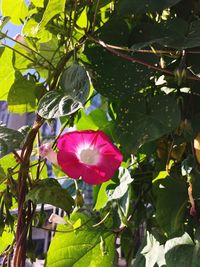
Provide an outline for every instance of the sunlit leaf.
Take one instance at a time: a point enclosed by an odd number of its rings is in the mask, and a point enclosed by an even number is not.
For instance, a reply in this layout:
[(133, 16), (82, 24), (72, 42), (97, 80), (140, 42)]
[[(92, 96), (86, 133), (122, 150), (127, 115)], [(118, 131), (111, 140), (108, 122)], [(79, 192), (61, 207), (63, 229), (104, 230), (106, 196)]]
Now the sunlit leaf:
[(82, 104), (69, 96), (64, 95), (62, 92), (52, 91), (47, 93), (41, 98), (41, 99), (38, 106), (38, 112), (40, 116), (45, 118), (48, 119), (61, 117), (67, 115), (69, 115), (75, 112), (82, 107)]
[(15, 71), (13, 67), (12, 61), (12, 57), (13, 55), (12, 50), (10, 50), (7, 48), (6, 47), (1, 57), (0, 58), (0, 67), (1, 65), (0, 72), (0, 89), (1, 87), (0, 94), (0, 100), (7, 100), (7, 96), (12, 84), (13, 84), (15, 77)]
[(0, 255), (7, 249), (9, 245), (11, 245), (14, 239), (14, 233), (10, 231), (11, 230), (7, 227), (5, 227), (2, 236), (0, 236)]
[(63, 232), (57, 232), (50, 246), (47, 257), (46, 266), (49, 267), (80, 267), (78, 266), (86, 267), (103, 266), (107, 267), (114, 266), (115, 260), (115, 236), (112, 232), (108, 232), (103, 226), (96, 228), (92, 227), (94, 221), (91, 217), (83, 216), (83, 213), (81, 217), (77, 214), (74, 219), (72, 215), (71, 223), (75, 226), (81, 228), (79, 229), (69, 231), (69, 227), (61, 225), (56, 229)]
[(8, 0), (2, 0), (1, 3), (1, 10), (3, 15), (6, 16), (10, 16), (11, 18), (11, 22), (15, 24), (21, 24), (21, 21), (25, 21), (24, 20), (28, 14), (28, 9), (26, 5), (24, 0), (14, 0), (16, 1)]
[(35, 84), (35, 80), (34, 82), (33, 78), (28, 80), (26, 76), (22, 76), (19, 72), (15, 72), (15, 80), (9, 91), (7, 100), (8, 102), (8, 108), (9, 112), (20, 113), (31, 112), (35, 111), (36, 105)]

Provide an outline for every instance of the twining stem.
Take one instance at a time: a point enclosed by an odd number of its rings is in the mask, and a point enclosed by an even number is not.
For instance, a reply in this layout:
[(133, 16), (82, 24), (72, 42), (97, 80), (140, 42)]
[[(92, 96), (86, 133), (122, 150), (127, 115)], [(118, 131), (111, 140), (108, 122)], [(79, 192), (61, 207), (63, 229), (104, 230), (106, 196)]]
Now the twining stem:
[(37, 134), (39, 130), (43, 123), (43, 120), (38, 114), (32, 128), (27, 137), (27, 139), (23, 147), (22, 152), (22, 158), (18, 179), (18, 189), (17, 187), (19, 199), (18, 200), (18, 219), (16, 233), (16, 244), (14, 256), (13, 266), (16, 267), (25, 267), (26, 253), (26, 239), (29, 223), (30, 225), (30, 215), (31, 211), (30, 207), (30, 203), (25, 204), (25, 199), (28, 188), (27, 182), (29, 169), (29, 160), (33, 148), (33, 144)]

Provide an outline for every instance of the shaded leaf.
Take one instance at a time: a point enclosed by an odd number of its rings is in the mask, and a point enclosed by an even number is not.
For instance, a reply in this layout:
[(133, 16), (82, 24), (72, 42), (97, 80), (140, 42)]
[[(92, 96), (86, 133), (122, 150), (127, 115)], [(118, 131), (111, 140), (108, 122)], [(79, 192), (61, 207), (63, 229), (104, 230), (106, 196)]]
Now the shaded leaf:
[(161, 0), (163, 1), (157, 0), (143, 0), (139, 1), (135, 0), (120, 0), (119, 3), (120, 10), (122, 15), (128, 15), (138, 13), (142, 13), (159, 11), (170, 7), (176, 4), (182, 0)]
[(15, 130), (1, 126), (0, 127), (0, 158), (10, 153), (11, 152), (16, 149), (19, 149), (23, 140), (24, 140), (24, 136), (19, 132)]
[(89, 67), (91, 70), (91, 74), (92, 82), (96, 91), (97, 91), (103, 95), (109, 97), (110, 99), (117, 100), (130, 96), (134, 93), (137, 92), (146, 85), (152, 75), (152, 71), (139, 64), (131, 62), (121, 57), (118, 57), (107, 51), (104, 48), (92, 45), (93, 46), (88, 46), (85, 52), (88, 58), (90, 63)]
[(161, 179), (156, 181), (153, 186), (155, 196), (156, 200), (156, 218), (158, 223), (164, 231), (168, 236), (172, 235), (177, 232), (183, 230), (184, 220), (184, 215), (185, 215), (188, 198), (187, 191), (187, 185), (183, 179), (177, 178), (166, 177), (165, 179)]
[(35, 204), (50, 204), (57, 207), (62, 209), (69, 213), (72, 211), (72, 206), (74, 205), (74, 201), (72, 197), (68, 194), (67, 190), (62, 188), (58, 182), (58, 181), (52, 178), (50, 178), (39, 181), (32, 190), (30, 190), (26, 197), (26, 201), (30, 200)]
[(132, 49), (136, 50), (145, 47), (149, 46), (155, 43), (159, 44), (163, 46), (182, 50), (183, 49), (197, 47), (200, 45), (200, 21), (194, 21), (189, 24), (182, 19), (178, 18), (174, 18), (161, 24), (159, 23), (141, 23), (138, 27), (134, 28), (131, 35)]
[(147, 142), (152, 141), (171, 131), (172, 130), (177, 128), (180, 122), (180, 112), (176, 101), (173, 97), (166, 95), (158, 96), (147, 99), (143, 97), (138, 96), (132, 97), (121, 103), (119, 108), (116, 122), (115, 126), (115, 132), (117, 140), (125, 147), (127, 151), (134, 151), (143, 144)]
[(195, 245), (188, 233), (184, 233), (181, 237), (174, 238), (167, 241), (165, 245), (165, 255), (167, 267), (175, 267), (173, 266), (180, 267), (184, 266), (191, 267), (199, 267), (200, 265), (199, 259), (200, 253), (200, 247), (198, 241)]
[(90, 84), (88, 76), (85, 70), (82, 66), (79, 65), (74, 63), (62, 73), (62, 75), (60, 79), (60, 85), (62, 89), (65, 94), (70, 96), (74, 99), (84, 104), (89, 94), (90, 88)]

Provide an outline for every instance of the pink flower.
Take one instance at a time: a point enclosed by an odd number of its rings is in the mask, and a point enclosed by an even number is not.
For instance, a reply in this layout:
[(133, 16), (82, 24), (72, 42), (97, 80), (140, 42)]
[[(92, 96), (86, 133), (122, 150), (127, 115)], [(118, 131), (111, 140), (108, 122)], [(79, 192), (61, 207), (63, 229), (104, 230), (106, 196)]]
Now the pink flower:
[(54, 152), (50, 143), (46, 143), (42, 145), (39, 148), (39, 154), (41, 157), (45, 157), (46, 158), (52, 163), (58, 166), (57, 158), (57, 154)]
[(13, 39), (22, 44), (27, 45), (23, 35), (22, 35), (18, 33), (18, 35), (17, 33)]
[(17, 41), (17, 42), (23, 44), (21, 45), (20, 45), (25, 51), (30, 52), (31, 52), (29, 48), (28, 49), (28, 45), (23, 35), (19, 33), (18, 34), (17, 33), (13, 39)]
[(123, 158), (121, 152), (115, 147), (107, 136), (101, 131), (83, 130), (85, 131), (77, 131), (71, 132), (64, 134), (58, 139), (57, 146), (59, 150), (57, 156), (58, 164), (67, 175), (72, 178), (77, 179), (82, 178), (86, 183), (91, 184), (99, 184), (104, 182), (112, 178), (119, 167), (121, 163)]

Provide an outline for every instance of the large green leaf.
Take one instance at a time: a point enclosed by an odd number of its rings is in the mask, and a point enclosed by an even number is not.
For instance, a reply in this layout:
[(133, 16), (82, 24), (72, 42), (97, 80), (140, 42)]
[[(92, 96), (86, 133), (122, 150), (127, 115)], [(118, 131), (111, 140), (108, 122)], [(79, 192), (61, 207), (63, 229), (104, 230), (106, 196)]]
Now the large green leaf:
[(57, 207), (62, 209), (69, 213), (72, 211), (72, 206), (74, 205), (74, 201), (72, 197), (68, 194), (67, 190), (62, 188), (58, 181), (52, 178), (48, 178), (40, 181), (36, 184), (32, 190), (30, 190), (26, 197), (26, 201), (30, 200), (35, 204), (50, 204)]
[(109, 232), (102, 226), (95, 228), (91, 226), (95, 223), (92, 217), (88, 217), (83, 214), (76, 214), (75, 219), (73, 215), (71, 221), (71, 222), (76, 229), (75, 225), (78, 225), (79, 229), (73, 230), (70, 231), (68, 227), (64, 225), (59, 225), (58, 230), (63, 232), (57, 232), (54, 238), (51, 243), (47, 256), (46, 267), (97, 267), (101, 266), (108, 267), (114, 266), (115, 256), (115, 235), (111, 232)]
[(162, 10), (170, 7), (181, 1), (182, 0), (161, 0), (163, 1), (157, 0), (143, 0), (139, 1), (135, 0), (120, 0), (119, 3), (120, 10), (122, 15), (128, 15), (138, 13), (153, 12)]
[(156, 200), (156, 218), (158, 223), (168, 236), (172, 235), (179, 231), (183, 230), (184, 221), (184, 217), (186, 209), (188, 199), (187, 190), (187, 186), (184, 180), (179, 178), (172, 177), (166, 177), (165, 179), (161, 179), (156, 181), (153, 186)]
[(11, 18), (11, 22), (15, 24), (21, 24), (21, 21), (24, 21), (26, 17), (27, 15), (28, 17), (28, 9), (26, 5), (24, 0), (14, 0), (16, 1), (8, 0), (1, 0), (1, 10), (3, 15), (6, 16), (10, 16)]
[(0, 89), (1, 87), (0, 94), (0, 100), (7, 100), (7, 96), (11, 86), (13, 84), (15, 77), (15, 71), (13, 67), (12, 60), (13, 55), (12, 50), (10, 50), (7, 48), (6, 47), (1, 57), (0, 58), (0, 67), (1, 65), (0, 72)]
[(26, 77), (27, 76), (22, 76), (21, 72), (16, 72), (15, 75), (15, 80), (8, 94), (8, 100), (7, 98), (9, 112), (20, 113), (31, 112), (35, 111), (36, 105), (36, 99), (35, 90), (36, 84), (35, 86), (35, 81), (31, 77), (28, 81)]
[(0, 158), (8, 154), (14, 150), (17, 149), (19, 149), (23, 140), (24, 140), (24, 136), (19, 132), (15, 130), (9, 128), (3, 127), (5, 126), (0, 126)]
[(154, 140), (171, 131), (172, 130), (177, 128), (180, 122), (180, 112), (176, 100), (172, 97), (168, 95), (161, 95), (145, 99), (145, 98), (141, 96), (133, 96), (128, 99), (124, 100), (121, 104), (119, 108), (117, 117), (115, 131), (117, 140), (124, 146), (127, 151), (134, 151), (143, 144), (150, 141)]

